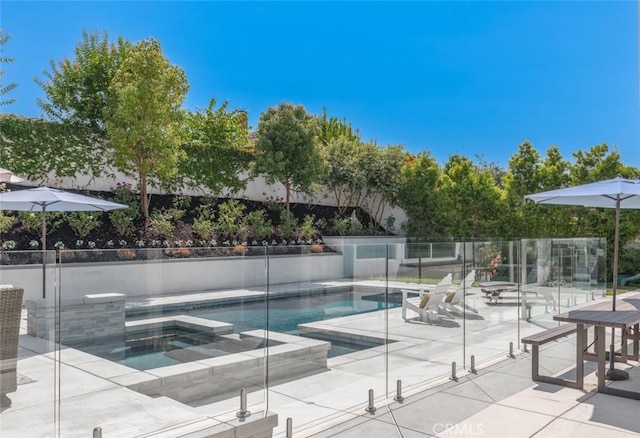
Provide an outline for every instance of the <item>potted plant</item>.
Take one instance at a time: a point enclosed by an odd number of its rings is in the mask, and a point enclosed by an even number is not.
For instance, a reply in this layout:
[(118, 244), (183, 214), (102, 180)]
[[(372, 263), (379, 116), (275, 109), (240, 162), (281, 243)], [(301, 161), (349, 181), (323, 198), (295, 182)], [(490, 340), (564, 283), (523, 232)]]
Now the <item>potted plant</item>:
[(247, 246), (243, 244), (239, 244), (234, 247), (234, 254), (244, 256), (247, 252)]
[(119, 259), (124, 260), (131, 260), (136, 259), (137, 255), (135, 251), (131, 249), (123, 248), (117, 250), (117, 255)]

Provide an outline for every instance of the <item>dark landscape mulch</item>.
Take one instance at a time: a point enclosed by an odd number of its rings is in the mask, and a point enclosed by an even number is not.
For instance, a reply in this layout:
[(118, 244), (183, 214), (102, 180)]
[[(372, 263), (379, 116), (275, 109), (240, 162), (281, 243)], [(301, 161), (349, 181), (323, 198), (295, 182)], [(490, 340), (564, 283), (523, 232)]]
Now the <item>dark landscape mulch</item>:
[[(170, 251), (164, 251), (165, 247), (181, 247), (188, 241), (192, 241), (192, 247), (205, 246), (194, 237), (191, 230), (198, 206), (206, 202), (211, 203), (216, 218), (218, 214), (218, 206), (229, 199), (220, 197), (211, 202), (210, 198), (198, 197), (191, 197), (189, 205), (184, 216), (169, 235), (153, 235), (140, 218), (135, 225), (135, 231), (128, 237), (120, 237), (107, 218), (107, 213), (95, 212), (102, 216), (101, 225), (95, 229), (81, 242), (65, 220), (58, 228), (49, 231), (47, 237), (47, 249), (52, 250), (57, 242), (63, 242), (67, 249), (88, 249), (88, 242), (93, 242), (96, 249), (136, 248), (139, 241), (143, 241), (145, 247), (149, 247), (151, 242), (156, 243), (161, 242), (156, 252), (162, 253), (164, 258), (174, 256)], [(383, 229), (377, 225), (367, 213), (360, 209), (349, 208), (340, 216), (337, 208), (330, 206), (297, 203), (291, 205), (291, 211), (301, 225), (305, 216), (311, 215), (320, 226), (317, 230), (317, 235), (311, 240), (315, 242), (325, 235), (338, 235), (332, 227), (333, 222), (336, 217), (350, 218), (354, 213), (363, 227), (384, 233)], [(263, 209), (273, 225), (273, 231), (268, 238), (259, 240), (248, 237), (247, 246), (268, 244), (278, 248), (269, 248), (270, 254), (299, 252), (308, 250), (298, 248), (278, 249), (287, 246), (309, 244), (298, 237), (290, 238), (277, 234), (280, 220), (280, 212), (284, 205), (273, 208), (273, 203), (238, 199), (246, 208), (244, 214)], [(40, 234), (27, 232), (17, 219), (10, 230), (1, 237), (2, 242), (13, 240), (16, 244), (15, 250), (26, 250), (33, 249), (30, 245), (31, 240), (40, 241)], [(233, 253), (235, 242), (233, 236), (218, 235), (215, 239), (217, 248), (198, 251), (193, 247), (188, 257), (201, 256), (238, 255)], [(170, 209), (176, 195), (151, 195), (150, 212), (160, 209)], [(112, 192), (68, 190), (68, 191), (104, 199), (112, 199)], [(84, 257), (79, 251), (73, 261), (81, 261), (80, 258), (89, 259), (97, 257), (118, 257), (104, 253), (98, 256), (87, 253)], [(244, 255), (264, 255), (265, 248), (249, 248)], [(153, 257), (152, 251), (139, 251), (138, 257)], [(10, 190), (20, 190), (26, 187), (9, 185)], [(14, 212), (4, 212), (8, 214), (18, 214)]]

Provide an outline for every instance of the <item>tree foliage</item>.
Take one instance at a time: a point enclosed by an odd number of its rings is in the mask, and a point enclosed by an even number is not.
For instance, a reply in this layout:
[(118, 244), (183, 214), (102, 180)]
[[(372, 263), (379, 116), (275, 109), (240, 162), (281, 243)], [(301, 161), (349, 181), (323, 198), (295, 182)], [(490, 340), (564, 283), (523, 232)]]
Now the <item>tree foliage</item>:
[(213, 193), (219, 193), (225, 190), (234, 193), (246, 187), (246, 182), (243, 178), (242, 173), (247, 170), (251, 155), (248, 150), (248, 129), (246, 115), (244, 111), (228, 109), (228, 101), (216, 107), (216, 102), (213, 98), (208, 107), (204, 110), (187, 113), (183, 138), (184, 159), (179, 162), (176, 185), (206, 189)]
[(316, 116), (317, 137), (321, 145), (326, 146), (332, 141), (342, 137), (352, 141), (358, 142), (361, 140), (359, 131), (355, 129), (344, 119), (339, 119), (335, 117), (328, 117), (326, 108), (323, 108), (323, 114), (320, 116)]
[(361, 207), (364, 199), (368, 177), (367, 172), (369, 155), (363, 144), (359, 141), (344, 135), (341, 135), (330, 139), (326, 145), (322, 147), (324, 167), (322, 181), (325, 187), (332, 192), (336, 200), (338, 212), (343, 215), (349, 207)]
[(78, 174), (93, 175), (105, 175), (104, 158), (103, 151), (107, 150), (104, 137), (97, 134), (82, 126), (66, 124), (40, 119), (27, 118), (11, 114), (5, 115), (0, 113), (0, 162), (6, 167), (35, 182), (45, 180), (49, 174), (53, 173), (58, 177), (72, 177)]
[(181, 107), (188, 89), (188, 84), (184, 72), (180, 67), (172, 65), (165, 57), (159, 42), (153, 39), (146, 39), (134, 45), (126, 58), (118, 68), (109, 87), (109, 92), (113, 100), (109, 107), (106, 125), (117, 167), (126, 173), (137, 176), (141, 199), (142, 214), (147, 222), (149, 218), (147, 186), (150, 182), (160, 184), (164, 181), (169, 181), (178, 172), (178, 163), (184, 156), (184, 152), (180, 146), (180, 134), (184, 114)]
[(101, 35), (97, 32), (90, 33), (83, 29), (82, 38), (74, 49), (74, 58), (65, 58), (57, 62), (50, 60), (50, 70), (42, 71), (46, 79), (35, 79), (46, 95), (46, 100), (38, 99), (37, 103), (47, 117), (52, 120), (87, 127), (104, 135), (106, 111), (112, 99), (110, 88), (114, 75), (131, 50), (132, 44), (119, 36), (116, 43), (110, 43), (106, 30)]
[(254, 174), (264, 174), (268, 183), (280, 182), (285, 188), (286, 193), (285, 200), (287, 211), (290, 211), (290, 196), (292, 191), (305, 193), (309, 191), (313, 184), (319, 177), (321, 169), (321, 157), (315, 141), (315, 126), (314, 119), (302, 105), (295, 106), (288, 103), (282, 103), (275, 107), (270, 107), (261, 114), (257, 130), (257, 139), (255, 145), (255, 159)]
[(422, 152), (414, 156), (410, 155), (405, 158), (401, 170), (401, 189), (398, 195), (399, 205), (407, 212), (408, 220), (405, 229), (408, 236), (429, 237), (437, 240), (445, 238), (442, 234), (443, 228), (441, 213), (441, 204), (439, 188), (441, 169), (429, 152)]
[[(7, 63), (12, 63), (16, 60), (14, 58), (6, 57), (2, 55), (3, 50), (6, 43), (10, 40), (11, 36), (4, 33), (4, 29), (0, 28), (0, 65)], [(3, 78), (5, 71), (0, 69), (0, 99), (4, 99), (6, 95), (17, 87), (17, 84), (12, 82), (3, 86), (2, 76)], [(9, 98), (5, 100), (0, 100), (0, 106), (8, 105), (15, 102), (15, 98)]]
[(459, 241), (471, 240), (499, 235), (496, 218), (500, 208), (500, 193), (495, 183), (492, 173), (488, 169), (481, 170), (477, 168), (469, 158), (458, 155), (452, 155), (444, 166), (442, 174), (440, 188), (442, 203), (442, 215), (445, 220), (444, 227), (444, 234)]
[(389, 205), (393, 206), (397, 204), (401, 187), (401, 169), (405, 156), (405, 152), (402, 146), (389, 146), (380, 148), (374, 144), (370, 144), (367, 160), (369, 163), (366, 186), (366, 196), (374, 219), (380, 224), (384, 215), (385, 209)]

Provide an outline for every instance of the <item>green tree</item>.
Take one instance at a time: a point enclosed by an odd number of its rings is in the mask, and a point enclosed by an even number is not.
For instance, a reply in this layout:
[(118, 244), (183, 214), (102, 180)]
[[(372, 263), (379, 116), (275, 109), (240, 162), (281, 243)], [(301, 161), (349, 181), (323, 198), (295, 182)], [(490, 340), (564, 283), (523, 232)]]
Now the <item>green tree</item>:
[[(4, 34), (4, 30), (0, 27), (0, 65), (7, 63), (12, 63), (16, 60), (14, 58), (6, 57), (1, 55), (5, 45), (11, 38), (9, 34)], [(13, 90), (17, 87), (17, 83), (11, 83), (4, 86), (0, 85), (0, 97), (3, 97)], [(0, 106), (8, 105), (15, 102), (15, 98), (11, 98), (4, 100), (0, 100)], [(0, 84), (2, 84), (2, 78), (5, 72), (4, 70), (0, 70)]]
[(188, 89), (188, 82), (183, 70), (179, 67), (171, 64), (164, 56), (160, 43), (153, 39), (146, 39), (133, 46), (128, 56), (118, 68), (110, 85), (109, 92), (114, 99), (110, 105), (106, 126), (114, 152), (116, 165), (125, 173), (137, 176), (141, 199), (141, 208), (144, 219), (148, 224), (149, 214), (148, 183), (153, 182), (159, 184), (175, 176), (178, 169), (178, 163), (185, 155), (180, 146), (180, 134), (184, 114), (181, 107)]
[(540, 191), (546, 191), (564, 187), (568, 185), (569, 171), (570, 163), (563, 158), (557, 146), (553, 145), (548, 148), (546, 152), (546, 156), (538, 170), (539, 172)]
[(428, 237), (434, 239), (440, 239), (444, 237), (440, 194), (438, 185), (440, 180), (441, 170), (434, 158), (426, 151), (413, 156), (409, 155), (405, 157), (401, 170), (401, 185), (398, 195), (399, 205), (407, 212), (408, 220), (406, 227), (407, 236)]
[(220, 193), (224, 188), (233, 193), (246, 187), (246, 181), (242, 179), (241, 174), (248, 166), (251, 155), (248, 150), (248, 129), (245, 111), (235, 110), (229, 110), (227, 101), (216, 108), (216, 102), (213, 98), (208, 107), (201, 111), (190, 112), (186, 115), (183, 148), (185, 155), (185, 159), (179, 162), (178, 182), (179, 186), (185, 185), (191, 187), (204, 187), (215, 193)]
[(47, 100), (38, 99), (37, 103), (47, 117), (52, 120), (87, 127), (104, 135), (106, 111), (112, 98), (110, 87), (116, 72), (131, 50), (132, 44), (120, 36), (115, 43), (110, 42), (106, 30), (101, 35), (95, 31), (90, 33), (83, 29), (82, 38), (74, 49), (73, 59), (65, 58), (58, 62), (50, 60), (50, 71), (43, 70), (45, 78), (34, 80), (42, 87)]
[(332, 140), (342, 137), (344, 137), (351, 141), (360, 141), (360, 134), (358, 130), (353, 128), (345, 119), (339, 119), (335, 117), (328, 117), (326, 108), (323, 108), (323, 114), (316, 117), (317, 135), (320, 144), (327, 146)]
[(367, 178), (367, 195), (370, 212), (375, 220), (380, 223), (384, 214), (385, 208), (390, 205), (396, 205), (398, 201), (398, 195), (401, 185), (401, 169), (406, 154), (402, 146), (389, 146), (381, 148), (374, 144), (368, 150), (369, 152), (368, 157), (369, 166)]
[(307, 193), (315, 182), (319, 179), (321, 170), (321, 157), (315, 142), (315, 126), (314, 119), (302, 105), (295, 106), (288, 103), (282, 103), (277, 106), (268, 108), (260, 117), (257, 130), (257, 139), (255, 145), (255, 153), (254, 174), (264, 174), (268, 183), (280, 182), (285, 188), (286, 193), (285, 200), (287, 211), (290, 211), (290, 199), (291, 191)]
[(455, 239), (464, 240), (490, 237), (500, 235), (499, 223), (496, 219), (501, 211), (501, 193), (494, 180), (492, 173), (488, 170), (479, 170), (469, 158), (458, 155), (452, 155), (444, 166), (440, 188), (442, 199), (442, 215), (445, 220), (445, 231), (448, 236)]
[(327, 144), (322, 147), (322, 152), (325, 164), (322, 178), (325, 187), (332, 192), (335, 198), (338, 212), (343, 215), (349, 207), (360, 207), (365, 196), (365, 191), (367, 180), (368, 155), (364, 146), (360, 141), (344, 135), (340, 135), (329, 140)]
[[(528, 202), (523, 205), (524, 212), (522, 214), (531, 216), (532, 221), (535, 221), (536, 228), (530, 228), (528, 234), (524, 229), (519, 236), (547, 237), (561, 237), (567, 235), (567, 228), (572, 221), (574, 208), (556, 209), (543, 205), (538, 205)], [(537, 178), (539, 185), (538, 191), (545, 191), (552, 190), (568, 186), (570, 162), (563, 158), (557, 146), (552, 146), (547, 149), (545, 157), (538, 168), (538, 174)]]
[(577, 150), (573, 155), (576, 163), (570, 169), (570, 181), (571, 185), (577, 185), (607, 179), (614, 178), (618, 175), (623, 173), (624, 166), (620, 161), (620, 156), (617, 150), (610, 152), (607, 143), (591, 147), (588, 151)]
[(540, 192), (541, 187), (539, 179), (540, 155), (530, 142), (526, 141), (519, 145), (517, 152), (511, 156), (508, 162), (508, 170), (503, 180), (505, 185), (504, 196), (506, 210), (502, 221), (504, 233), (504, 237), (509, 238), (537, 235), (537, 229), (539, 210), (538, 206), (525, 200), (524, 195)]
[[(626, 166), (621, 163), (619, 154), (617, 150), (610, 151), (607, 144), (594, 145), (587, 151), (578, 150), (574, 153), (575, 163), (569, 168), (570, 185), (577, 185), (602, 180), (614, 178), (618, 175), (630, 178), (638, 177), (638, 169)], [(569, 228), (565, 235), (578, 236), (603, 236), (607, 237), (608, 264), (613, 260), (613, 247), (615, 227), (615, 215), (612, 209), (603, 209), (579, 207), (574, 207), (570, 209), (572, 217)], [(624, 210), (621, 215), (620, 224), (620, 248), (640, 235), (640, 210)]]

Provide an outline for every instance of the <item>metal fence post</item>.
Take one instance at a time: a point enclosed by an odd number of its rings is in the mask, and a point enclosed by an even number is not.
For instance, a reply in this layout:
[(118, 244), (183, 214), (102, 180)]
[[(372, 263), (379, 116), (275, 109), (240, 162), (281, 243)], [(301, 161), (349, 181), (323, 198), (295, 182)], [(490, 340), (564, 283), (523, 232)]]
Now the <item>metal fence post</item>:
[(365, 407), (365, 411), (372, 414), (376, 412), (377, 409), (374, 405), (374, 393), (373, 389), (370, 389), (368, 393), (368, 405), (366, 409)]
[(293, 438), (293, 431), (292, 418), (290, 417), (286, 419), (286, 434), (285, 438)]
[(405, 399), (404, 398), (402, 395), (402, 384), (401, 380), (397, 380), (397, 388), (396, 395), (394, 398), (395, 401), (401, 402)]
[(508, 357), (511, 358), (515, 358), (513, 347), (513, 342), (510, 342), (509, 345), (509, 352)]
[(248, 417), (251, 413), (247, 409), (247, 393), (245, 388), (242, 388), (240, 392), (240, 410), (235, 414), (239, 418), (244, 418)]

